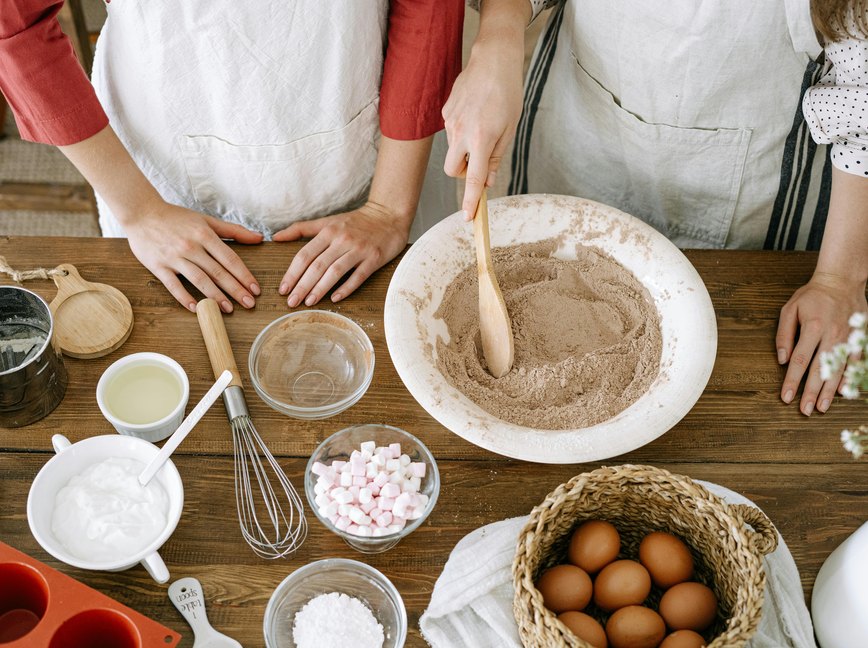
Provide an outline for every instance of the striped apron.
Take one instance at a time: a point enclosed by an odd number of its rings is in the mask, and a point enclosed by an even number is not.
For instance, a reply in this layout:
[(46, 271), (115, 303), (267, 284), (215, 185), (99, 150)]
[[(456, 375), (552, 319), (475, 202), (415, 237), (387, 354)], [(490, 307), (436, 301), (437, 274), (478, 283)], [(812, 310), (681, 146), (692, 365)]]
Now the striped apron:
[(554, 10), (538, 44), (526, 83), (524, 106), (514, 149), (510, 193), (545, 192), (577, 195), (612, 205), (648, 222), (682, 248), (817, 249), (821, 241), (832, 180), (828, 149), (813, 142), (801, 111), (802, 96), (823, 74), (822, 52), (811, 23), (808, 0), (700, 2), (693, 0), (620, 0), (613, 2), (566, 0)]

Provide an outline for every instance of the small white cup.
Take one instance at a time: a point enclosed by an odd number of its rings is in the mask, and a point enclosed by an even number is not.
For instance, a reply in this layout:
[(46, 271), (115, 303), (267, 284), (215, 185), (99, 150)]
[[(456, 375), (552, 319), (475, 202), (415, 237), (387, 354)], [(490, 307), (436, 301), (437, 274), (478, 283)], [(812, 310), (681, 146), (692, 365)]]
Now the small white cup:
[[(189, 396), (189, 382), (184, 369), (172, 358), (158, 353), (142, 352), (126, 356), (116, 361), (105, 370), (97, 384), (96, 396), (98, 405), (105, 418), (114, 426), (118, 433), (143, 439), (152, 443), (166, 439), (176, 430), (182, 421)], [(106, 403), (106, 392), (112, 381), (125, 371), (134, 366), (147, 364), (160, 366), (175, 375), (181, 386), (181, 398), (170, 414), (160, 419), (149, 423), (130, 423), (119, 418)], [(148, 394), (141, 394), (141, 399), (148, 399)]]
[(169, 581), (169, 572), (158, 551), (175, 530), (183, 510), (184, 490), (180, 475), (172, 461), (168, 459), (154, 478), (166, 490), (170, 505), (167, 515), (167, 525), (149, 546), (120, 560), (108, 560), (96, 555), (87, 560), (72, 555), (54, 534), (51, 525), (57, 493), (75, 476), (80, 474), (90, 466), (111, 457), (128, 458), (147, 464), (158, 454), (159, 448), (140, 439), (115, 435), (105, 435), (87, 438), (73, 444), (60, 434), (52, 436), (52, 444), (57, 454), (44, 465), (32, 482), (27, 502), (27, 518), (33, 536), (46, 551), (59, 560), (75, 567), (91, 570), (122, 571), (140, 563), (158, 584)]

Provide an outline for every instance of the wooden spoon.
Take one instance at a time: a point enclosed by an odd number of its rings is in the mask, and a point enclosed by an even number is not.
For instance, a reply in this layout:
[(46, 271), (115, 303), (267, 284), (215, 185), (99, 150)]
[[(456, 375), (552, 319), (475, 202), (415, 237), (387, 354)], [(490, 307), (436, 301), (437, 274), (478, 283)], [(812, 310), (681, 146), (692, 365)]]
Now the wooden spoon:
[(483, 354), (490, 373), (496, 378), (500, 378), (509, 372), (512, 367), (514, 359), (514, 342), (509, 315), (494, 270), (491, 257), (488, 220), (487, 195), (483, 189), (474, 220), (474, 235), (478, 269), (480, 327)]

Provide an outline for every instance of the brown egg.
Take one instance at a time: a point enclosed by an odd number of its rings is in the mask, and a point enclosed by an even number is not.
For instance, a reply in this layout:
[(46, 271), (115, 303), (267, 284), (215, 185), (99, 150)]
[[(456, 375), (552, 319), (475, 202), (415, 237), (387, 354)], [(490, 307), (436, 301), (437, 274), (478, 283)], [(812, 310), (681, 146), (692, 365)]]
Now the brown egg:
[(535, 584), (537, 589), (543, 597), (545, 607), (556, 613), (567, 611), (578, 611), (584, 609), (590, 601), (592, 594), (592, 582), (587, 573), (575, 565), (558, 565), (545, 571)]
[(650, 593), (651, 585), (651, 579), (647, 570), (638, 562), (631, 560), (618, 560), (604, 567), (597, 576), (594, 582), (594, 602), (598, 607), (607, 612), (631, 605), (638, 605), (644, 602)]
[(659, 648), (704, 648), (708, 645), (703, 637), (697, 633), (691, 630), (678, 630), (667, 636), (661, 644)]
[(717, 611), (717, 598), (711, 589), (699, 583), (693, 582), (685, 582), (673, 586), (663, 594), (659, 604), (659, 611), (669, 627), (674, 630), (688, 629), (700, 632), (709, 627), (715, 618)]
[(642, 606), (629, 606), (617, 610), (609, 619), (606, 625), (606, 632), (612, 648), (657, 648), (665, 635), (666, 629), (663, 619), (657, 613), (650, 609)]
[(583, 569), (590, 574), (594, 574), (608, 564), (616, 559), (620, 550), (620, 537), (618, 532), (610, 522), (597, 520), (592, 520), (584, 523), (576, 529), (572, 535), (568, 551), (568, 558), (569, 562)]
[(687, 581), (692, 577), (694, 569), (694, 562), (690, 551), (686, 544), (675, 536), (664, 532), (657, 531), (646, 535), (640, 543), (639, 552), (639, 561), (647, 568), (655, 585), (664, 589), (676, 584)]
[(606, 634), (601, 624), (590, 616), (581, 612), (573, 611), (569, 611), (558, 615), (558, 619), (567, 626), (574, 635), (597, 648), (608, 648), (608, 644)]

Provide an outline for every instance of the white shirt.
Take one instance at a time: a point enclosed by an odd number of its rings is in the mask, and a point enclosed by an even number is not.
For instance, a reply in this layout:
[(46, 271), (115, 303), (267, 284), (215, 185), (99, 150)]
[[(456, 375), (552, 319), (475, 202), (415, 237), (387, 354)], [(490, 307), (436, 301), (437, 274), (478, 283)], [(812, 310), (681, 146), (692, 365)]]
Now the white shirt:
[[(816, 85), (806, 92), (803, 103), (803, 112), (815, 141), (822, 144), (832, 144), (831, 154), (832, 162), (836, 167), (846, 172), (868, 178), (868, 39), (849, 36), (839, 41), (824, 46), (828, 70)], [(850, 16), (847, 27), (850, 34), (858, 33), (855, 23)]]

